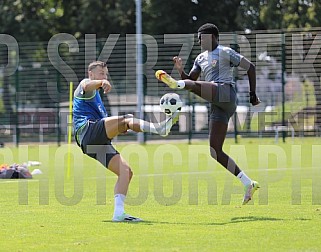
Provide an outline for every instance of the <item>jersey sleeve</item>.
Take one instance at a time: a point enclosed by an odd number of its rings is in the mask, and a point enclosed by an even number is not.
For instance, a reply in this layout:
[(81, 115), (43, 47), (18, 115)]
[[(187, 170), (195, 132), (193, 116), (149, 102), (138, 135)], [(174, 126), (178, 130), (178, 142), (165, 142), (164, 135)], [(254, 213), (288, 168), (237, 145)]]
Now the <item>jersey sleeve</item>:
[(90, 99), (95, 96), (96, 90), (90, 91), (85, 92), (83, 89), (82, 84), (85, 82), (91, 80), (89, 79), (83, 79), (79, 84), (74, 93), (74, 96), (81, 99)]
[(201, 72), (201, 68), (199, 62), (199, 56), (197, 56), (194, 62), (192, 69), (189, 71), (200, 72)]
[(231, 67), (235, 67), (239, 66), (240, 62), (241, 61), (243, 57), (242, 55), (238, 53), (234, 50), (228, 47), (224, 47), (222, 51), (222, 55), (225, 59), (229, 60)]

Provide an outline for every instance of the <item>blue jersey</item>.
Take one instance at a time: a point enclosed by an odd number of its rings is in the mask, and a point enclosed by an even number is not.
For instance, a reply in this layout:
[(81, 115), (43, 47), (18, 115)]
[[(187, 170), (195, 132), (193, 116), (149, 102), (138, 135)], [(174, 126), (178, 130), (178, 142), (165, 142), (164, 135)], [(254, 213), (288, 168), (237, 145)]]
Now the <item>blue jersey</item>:
[(73, 121), (74, 131), (77, 137), (80, 129), (84, 128), (88, 121), (97, 121), (108, 116), (107, 112), (104, 106), (99, 93), (97, 90), (95, 90), (88, 92), (84, 91), (81, 84), (85, 81), (87, 81), (90, 79), (83, 79), (80, 83), (74, 93), (73, 106)]

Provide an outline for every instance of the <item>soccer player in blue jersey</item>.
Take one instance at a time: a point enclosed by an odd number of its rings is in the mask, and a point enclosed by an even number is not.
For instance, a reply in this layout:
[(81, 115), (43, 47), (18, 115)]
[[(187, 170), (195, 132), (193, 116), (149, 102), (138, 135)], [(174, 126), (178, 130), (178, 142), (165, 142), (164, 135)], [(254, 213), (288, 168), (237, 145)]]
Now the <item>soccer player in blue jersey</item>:
[[(198, 30), (198, 38), (204, 52), (200, 53), (196, 58), (193, 66), (189, 73), (185, 73), (183, 68), (182, 59), (176, 56), (173, 59), (175, 67), (181, 76), (181, 80), (177, 81), (165, 72), (161, 70), (156, 71), (156, 77), (171, 88), (185, 89), (201, 97), (211, 103), (211, 111), (209, 125), (209, 134), (210, 150), (211, 156), (238, 178), (243, 183), (245, 190), (243, 204), (247, 204), (251, 199), (254, 193), (259, 187), (258, 182), (251, 180), (226, 153), (222, 149), (226, 136), (229, 118), (235, 113), (237, 105), (236, 101), (237, 97), (232, 71), (233, 67), (241, 67), (247, 71), (250, 89), (250, 103), (253, 105), (259, 105), (260, 101), (256, 94), (256, 74), (254, 64), (231, 48), (220, 45), (218, 41), (219, 35), (219, 29), (213, 24), (208, 23), (201, 26)], [(199, 81), (198, 79), (201, 73), (204, 75), (205, 81)]]
[(88, 65), (88, 78), (82, 80), (74, 92), (73, 109), (73, 122), (76, 141), (84, 153), (100, 162), (111, 171), (117, 175), (118, 179), (114, 188), (115, 202), (114, 214), (112, 220), (116, 222), (128, 221), (129, 222), (137, 222), (142, 220), (125, 213), (124, 208), (124, 203), (130, 181), (133, 175), (131, 168), (113, 146), (110, 140), (118, 135), (125, 132), (130, 129), (136, 132), (146, 132), (167, 136), (173, 124), (177, 121), (179, 110), (165, 121), (159, 124), (155, 124), (135, 118), (130, 114), (122, 116), (108, 116), (105, 108), (102, 102), (98, 89), (102, 88), (105, 94), (109, 93), (111, 89), (111, 85), (107, 78), (108, 70), (105, 62), (95, 61)]

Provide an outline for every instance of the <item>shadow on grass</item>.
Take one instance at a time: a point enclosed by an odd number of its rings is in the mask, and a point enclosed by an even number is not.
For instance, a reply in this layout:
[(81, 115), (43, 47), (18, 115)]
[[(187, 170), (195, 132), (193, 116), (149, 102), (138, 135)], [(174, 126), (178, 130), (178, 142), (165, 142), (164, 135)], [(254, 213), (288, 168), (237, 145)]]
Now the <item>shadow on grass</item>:
[[(131, 224), (138, 225), (136, 224), (143, 225), (150, 225), (157, 224), (161, 224), (163, 223), (150, 221), (144, 221), (146, 220), (139, 222), (127, 222), (129, 221), (121, 222), (116, 222), (109, 220), (103, 220), (102, 222), (106, 223), (117, 224), (122, 223), (127, 224)], [(165, 223), (168, 224), (175, 224), (173, 223)], [(182, 222), (181, 224), (183, 224)]]
[(246, 216), (244, 217), (235, 217), (231, 218), (231, 220), (227, 222), (207, 223), (209, 224), (206, 225), (224, 225), (238, 223), (248, 222), (263, 221), (282, 221), (285, 219), (277, 218), (268, 217), (256, 216)]
[[(246, 222), (265, 221), (282, 221), (285, 219), (268, 217), (252, 216), (247, 216), (245, 217), (234, 217), (230, 219), (232, 220), (225, 222), (220, 222), (202, 223), (198, 223), (184, 222), (186, 223), (180, 222), (171, 222), (157, 221), (153, 221), (133, 222), (122, 222), (125, 223), (131, 224), (148, 225), (160, 224), (175, 225), (206, 225), (204, 226), (211, 225), (216, 225), (218, 226), (231, 224), (238, 223)], [(112, 223), (117, 223), (110, 220), (105, 220), (101, 222)]]

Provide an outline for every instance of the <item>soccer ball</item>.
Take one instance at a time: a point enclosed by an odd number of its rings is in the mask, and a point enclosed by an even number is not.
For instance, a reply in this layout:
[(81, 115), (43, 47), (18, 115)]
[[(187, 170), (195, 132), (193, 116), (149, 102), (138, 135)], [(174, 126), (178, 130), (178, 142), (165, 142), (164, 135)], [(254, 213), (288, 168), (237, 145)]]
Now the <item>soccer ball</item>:
[(175, 93), (168, 93), (161, 97), (160, 102), (160, 107), (163, 112), (168, 115), (170, 115), (178, 110), (179, 111), (180, 111), (183, 104), (181, 100), (179, 95)]

